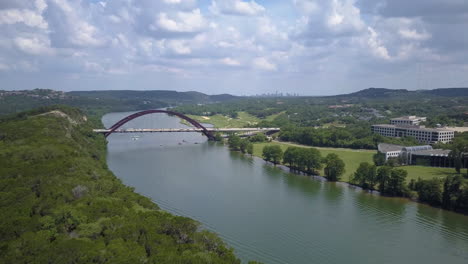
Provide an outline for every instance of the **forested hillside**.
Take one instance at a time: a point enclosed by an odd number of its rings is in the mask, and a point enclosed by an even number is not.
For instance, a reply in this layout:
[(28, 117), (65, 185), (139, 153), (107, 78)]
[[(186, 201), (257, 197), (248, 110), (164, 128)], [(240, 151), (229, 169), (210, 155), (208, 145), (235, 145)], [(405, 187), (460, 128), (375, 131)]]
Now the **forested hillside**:
[(209, 232), (200, 230), (198, 224), (191, 219), (172, 215), (161, 210), (147, 198), (135, 193), (132, 188), (124, 186), (108, 169), (106, 163), (106, 144), (104, 138), (91, 132), (91, 127), (98, 127), (97, 121), (89, 120), (77, 109), (66, 107), (50, 107), (0, 119), (0, 263), (239, 263), (239, 261), (217, 236)]
[(77, 96), (67, 93), (44, 89), (33, 89), (35, 90), (19, 91), (4, 91), (0, 90), (0, 116), (12, 113), (17, 113), (30, 110), (39, 107), (54, 105), (59, 104), (71, 106), (79, 108), (89, 114), (102, 114), (115, 111), (131, 111), (166, 107), (170, 104), (159, 100), (152, 100), (152, 101), (133, 98), (122, 99), (89, 97)]
[(71, 106), (79, 108), (89, 114), (104, 114), (110, 112), (117, 112), (153, 109), (184, 104), (212, 103), (229, 101), (238, 97), (226, 94), (216, 95), (207, 95), (202, 93), (196, 92), (158, 91), (130, 91), (126, 90), (112, 91), (92, 91), (66, 92), (57, 91), (46, 89), (33, 89), (35, 90), (9, 91), (0, 90), (0, 116), (5, 114), (16, 113), (33, 109), (39, 107), (60, 104)]
[(165, 90), (136, 91), (132, 90), (105, 90), (103, 91), (75, 91), (67, 93), (68, 95), (92, 98), (97, 98), (119, 100), (127, 100), (131, 99), (136, 100), (146, 100), (150, 101), (154, 100), (163, 101), (170, 104), (193, 103), (208, 103), (228, 101), (238, 97), (229, 94), (213, 95), (209, 95), (199, 92), (192, 91), (188, 92), (181, 92)]

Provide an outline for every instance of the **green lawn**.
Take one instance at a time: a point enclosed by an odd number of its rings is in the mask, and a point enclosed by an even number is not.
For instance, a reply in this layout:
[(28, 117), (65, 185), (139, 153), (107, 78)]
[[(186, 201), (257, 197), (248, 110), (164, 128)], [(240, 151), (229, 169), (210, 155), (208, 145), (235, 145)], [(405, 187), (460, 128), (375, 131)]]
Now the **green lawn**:
[[(361, 162), (368, 162), (372, 163), (372, 157), (377, 151), (363, 150), (342, 149), (338, 148), (324, 148), (316, 147), (321, 153), (323, 157), (331, 153), (336, 153), (345, 163), (346, 171), (342, 178), (343, 181), (349, 181), (349, 177), (355, 172)], [(284, 152), (289, 146), (307, 147), (305, 146), (288, 143), (272, 142), (270, 143), (262, 143), (254, 144), (254, 155), (261, 157), (262, 153), (263, 147), (268, 144), (272, 144), (279, 145)], [(323, 169), (320, 174), (323, 175)]]
[[(209, 116), (205, 116), (187, 115), (191, 118), (203, 123), (207, 123), (211, 124), (215, 127), (220, 128), (241, 128), (247, 125), (252, 125), (256, 124), (262, 120), (246, 112), (239, 112), (237, 118), (232, 118), (227, 116), (219, 115)], [(279, 115), (282, 113), (280, 113), (269, 116), (264, 119), (270, 121), (271, 121)]]
[(268, 116), (263, 120), (270, 121), (274, 121), (274, 119), (280, 115), (285, 113), (284, 111), (282, 112)]
[[(326, 148), (316, 147), (321, 153), (323, 157), (330, 153), (336, 153), (345, 163), (346, 172), (342, 177), (342, 181), (348, 182), (353, 173), (355, 172), (361, 162), (366, 162), (373, 163), (372, 156), (377, 152), (373, 150), (360, 150), (337, 148)], [(441, 168), (418, 166), (405, 166), (400, 168), (402, 168), (408, 171), (407, 183), (411, 179), (416, 179), (419, 177), (423, 179), (430, 179), (436, 177), (447, 177), (445, 176), (456, 174), (454, 168)], [(279, 145), (284, 152), (288, 146), (307, 147), (307, 146), (289, 143), (277, 142), (272, 142), (270, 143), (260, 143), (254, 144), (254, 155), (260, 157), (262, 156), (263, 147), (268, 144)], [(320, 174), (323, 175), (323, 169)]]
[(190, 115), (188, 116), (200, 122), (212, 124), (215, 127), (220, 128), (224, 128), (243, 127), (247, 125), (259, 123), (260, 119), (256, 117), (245, 112), (239, 112), (237, 118), (233, 118), (226, 116), (221, 115), (205, 116), (200, 116)]
[(418, 179), (419, 177), (423, 179), (431, 179), (435, 177), (440, 178), (444, 178), (449, 175), (455, 175), (457, 174), (454, 168), (439, 168), (435, 167), (415, 166), (404, 166), (406, 167), (401, 167), (408, 171), (407, 183), (411, 179)]

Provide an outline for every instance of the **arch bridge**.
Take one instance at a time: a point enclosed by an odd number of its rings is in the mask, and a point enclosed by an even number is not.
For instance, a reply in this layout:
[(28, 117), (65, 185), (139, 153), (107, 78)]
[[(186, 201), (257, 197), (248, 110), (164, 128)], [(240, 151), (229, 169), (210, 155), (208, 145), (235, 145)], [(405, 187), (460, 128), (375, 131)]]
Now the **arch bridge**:
[[(145, 133), (168, 132), (196, 132), (204, 134), (209, 140), (214, 140), (213, 132), (223, 132), (227, 133), (232, 132), (242, 132), (246, 134), (251, 134), (259, 132), (273, 133), (274, 132), (280, 131), (280, 128), (207, 128), (197, 121), (183, 114), (177, 112), (166, 110), (155, 109), (153, 110), (146, 110), (135, 113), (128, 116), (122, 119), (116, 123), (108, 129), (94, 129), (93, 131), (97, 133), (102, 133), (106, 138), (110, 135), (114, 133)], [(123, 125), (133, 120), (142, 116), (156, 113), (162, 113), (170, 115), (176, 116), (190, 123), (195, 128), (178, 128), (156, 129), (120, 129)]]

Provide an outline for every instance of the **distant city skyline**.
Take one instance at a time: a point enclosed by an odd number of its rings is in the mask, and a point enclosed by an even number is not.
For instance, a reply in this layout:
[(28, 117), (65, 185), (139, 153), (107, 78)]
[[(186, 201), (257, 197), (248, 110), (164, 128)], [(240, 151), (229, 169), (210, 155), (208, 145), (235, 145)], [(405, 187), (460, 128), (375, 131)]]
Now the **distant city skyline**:
[(321, 96), (350, 93), (371, 87), (414, 90), (456, 87), (468, 87), (468, 39), (465, 32), (468, 27), (468, 2), (460, 0), (411, 0), (335, 0), (325, 1), (315, 0), (257, 1), (227, 0), (141, 0), (137, 1), (119, 0), (2, 0), (0, 6), (0, 90), (19, 90), (39, 88), (67, 91), (78, 90), (161, 90), (198, 91), (209, 94), (253, 95), (278, 93)]

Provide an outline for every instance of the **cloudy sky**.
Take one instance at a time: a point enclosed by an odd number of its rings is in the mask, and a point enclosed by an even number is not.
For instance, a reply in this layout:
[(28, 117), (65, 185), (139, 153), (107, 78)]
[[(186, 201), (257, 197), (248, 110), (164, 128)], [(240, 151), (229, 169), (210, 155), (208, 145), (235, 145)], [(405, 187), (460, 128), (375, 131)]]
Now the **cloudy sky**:
[(184, 91), (195, 90), (211, 94), (224, 93), (248, 95), (278, 91), (306, 95), (336, 94), (354, 91), (369, 87), (384, 87), (398, 89), (427, 89), (441, 87), (468, 87), (468, 0), (213, 0), (0, 0), (0, 90), (46, 88), (61, 90), (133, 89), (164, 89)]

